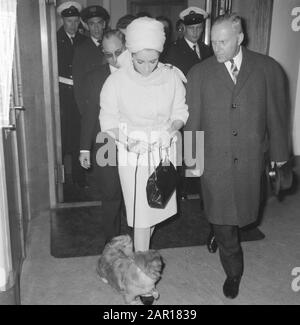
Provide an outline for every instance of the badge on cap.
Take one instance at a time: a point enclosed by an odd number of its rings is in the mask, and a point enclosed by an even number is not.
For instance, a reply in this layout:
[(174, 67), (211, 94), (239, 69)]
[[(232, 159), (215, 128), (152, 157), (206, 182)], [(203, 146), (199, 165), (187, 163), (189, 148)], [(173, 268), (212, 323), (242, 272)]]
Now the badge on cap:
[(74, 1), (63, 2), (59, 7), (58, 5), (57, 12), (59, 16), (65, 17), (80, 16), (80, 12), (82, 8), (80, 4)]
[(202, 9), (197, 7), (190, 7), (184, 10), (179, 14), (179, 18), (183, 21), (185, 25), (189, 25), (198, 24), (202, 23), (204, 20), (208, 18), (208, 13)]
[(110, 17), (108, 13), (105, 8), (104, 8), (100, 6), (96, 5), (94, 6), (90, 6), (83, 9), (81, 13), (81, 17), (84, 22), (87, 22), (88, 19), (95, 17), (99, 17), (106, 21), (107, 21), (111, 18)]

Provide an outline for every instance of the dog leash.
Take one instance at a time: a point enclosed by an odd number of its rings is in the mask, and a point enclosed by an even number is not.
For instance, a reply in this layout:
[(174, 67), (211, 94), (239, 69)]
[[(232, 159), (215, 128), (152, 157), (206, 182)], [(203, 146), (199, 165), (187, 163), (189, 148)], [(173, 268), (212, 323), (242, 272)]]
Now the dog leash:
[(134, 189), (134, 193), (133, 212), (133, 249), (135, 252), (135, 245), (134, 238), (135, 226), (136, 210), (136, 194), (137, 178), (138, 165), (140, 154), (139, 152), (137, 155), (137, 159), (135, 171)]

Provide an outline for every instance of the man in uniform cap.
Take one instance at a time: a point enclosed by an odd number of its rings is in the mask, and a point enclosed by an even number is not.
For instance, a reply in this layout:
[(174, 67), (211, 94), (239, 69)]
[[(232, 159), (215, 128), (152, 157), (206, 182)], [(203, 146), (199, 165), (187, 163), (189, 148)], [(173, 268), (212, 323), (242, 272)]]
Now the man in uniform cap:
[[(196, 64), (213, 55), (213, 53), (209, 46), (205, 45), (201, 40), (204, 27), (204, 23), (208, 15), (205, 11), (197, 7), (190, 7), (179, 13), (179, 18), (183, 26), (183, 37), (178, 39), (170, 46), (163, 60), (164, 63), (168, 63), (173, 65), (180, 69), (186, 76), (190, 69)], [(178, 194), (181, 199), (185, 199), (189, 191), (189, 188), (193, 187), (194, 179), (185, 178), (184, 167), (178, 167), (178, 171), (181, 176), (178, 190)]]
[(74, 87), (76, 102), (77, 102), (81, 115), (84, 109), (84, 97), (83, 90), (85, 82), (85, 78), (88, 73), (103, 64), (105, 64), (105, 61), (102, 50), (101, 45), (103, 34), (108, 24), (110, 17), (107, 11), (101, 6), (93, 5), (95, 6), (90, 6), (82, 10), (81, 14), (81, 18), (89, 31), (90, 37), (76, 49), (73, 62), (73, 67)]
[(67, 182), (73, 182), (83, 186), (84, 182), (84, 173), (78, 161), (79, 141), (79, 135), (78, 128), (80, 124), (80, 115), (75, 100), (74, 94), (72, 65), (75, 48), (87, 38), (77, 31), (80, 23), (80, 17), (81, 5), (74, 1), (69, 1), (61, 4), (57, 9), (57, 13), (62, 19), (63, 24), (57, 33), (57, 47), (58, 65), (60, 106), (61, 128), (62, 155), (65, 168)]
[(183, 38), (176, 41), (169, 49), (163, 62), (169, 63), (177, 67), (182, 70), (186, 76), (191, 67), (205, 59), (213, 54), (211, 49), (201, 41), (201, 37), (203, 32), (203, 28), (204, 22), (208, 16), (206, 12), (200, 8), (196, 7), (189, 7), (180, 13), (179, 18), (183, 21), (184, 29)]

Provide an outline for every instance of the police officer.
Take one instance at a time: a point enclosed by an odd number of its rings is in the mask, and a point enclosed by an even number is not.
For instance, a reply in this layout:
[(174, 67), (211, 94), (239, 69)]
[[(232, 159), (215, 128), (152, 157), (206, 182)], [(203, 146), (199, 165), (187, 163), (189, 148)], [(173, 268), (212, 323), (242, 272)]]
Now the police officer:
[(184, 28), (183, 37), (182, 39), (178, 39), (169, 49), (165, 57), (164, 61), (173, 65), (181, 69), (186, 76), (191, 67), (213, 54), (211, 49), (200, 40), (202, 36), (204, 28), (204, 22), (208, 16), (206, 12), (200, 8), (196, 7), (189, 7), (180, 13), (179, 18), (182, 20)]
[(73, 72), (74, 82), (75, 98), (81, 114), (84, 110), (85, 104), (84, 100), (85, 100), (83, 91), (87, 74), (102, 65), (106, 63), (102, 50), (101, 45), (103, 34), (108, 24), (110, 17), (107, 11), (103, 7), (96, 5), (90, 6), (82, 10), (81, 14), (81, 18), (90, 34), (90, 37), (85, 41), (76, 49), (73, 62)]
[(83, 171), (78, 162), (79, 138), (78, 130), (80, 123), (80, 115), (75, 101), (74, 94), (72, 72), (72, 64), (75, 48), (87, 38), (77, 31), (80, 23), (80, 17), (81, 5), (74, 1), (69, 1), (60, 5), (57, 9), (57, 13), (62, 19), (63, 24), (57, 33), (57, 45), (58, 65), (60, 104), (61, 126), (62, 154), (66, 173), (66, 181), (75, 182), (80, 185), (84, 185)]

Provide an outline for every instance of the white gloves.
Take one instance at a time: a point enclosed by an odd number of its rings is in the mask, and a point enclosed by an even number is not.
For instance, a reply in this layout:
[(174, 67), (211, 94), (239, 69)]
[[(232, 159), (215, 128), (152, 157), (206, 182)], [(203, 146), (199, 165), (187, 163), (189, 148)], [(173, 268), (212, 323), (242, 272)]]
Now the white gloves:
[(158, 142), (161, 148), (162, 149), (166, 149), (170, 147), (173, 141), (176, 141), (176, 131), (170, 132), (166, 130), (164, 130), (160, 133)]
[(138, 154), (143, 154), (148, 151), (149, 151), (150, 145), (146, 142), (141, 140), (131, 139), (133, 138), (128, 138), (127, 143), (127, 149), (130, 153), (131, 152)]
[(175, 138), (176, 132), (169, 133), (171, 132), (167, 131), (168, 130), (164, 130), (159, 133), (158, 140), (151, 144), (145, 141), (139, 140), (134, 139), (129, 137), (127, 140), (127, 149), (129, 152), (133, 152), (137, 154), (142, 154), (148, 151), (152, 151), (155, 147), (160, 147), (161, 149), (165, 149), (170, 148), (172, 142)]
[(167, 131), (165, 130), (160, 132), (158, 142), (159, 146), (163, 149), (169, 148), (171, 144), (171, 140), (172, 140), (170, 133)]

